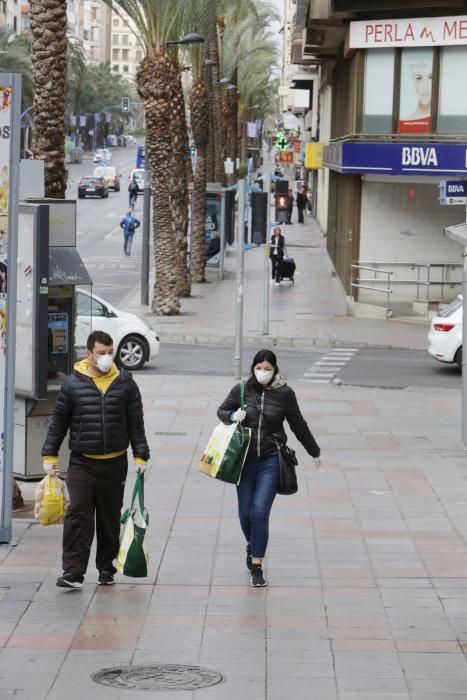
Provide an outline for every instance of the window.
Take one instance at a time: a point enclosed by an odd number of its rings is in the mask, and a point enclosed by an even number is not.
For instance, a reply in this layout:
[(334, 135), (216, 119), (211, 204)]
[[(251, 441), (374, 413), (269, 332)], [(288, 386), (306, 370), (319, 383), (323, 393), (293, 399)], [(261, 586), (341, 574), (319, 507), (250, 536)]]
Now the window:
[(432, 95), (433, 48), (411, 48), (402, 50), (400, 89), (399, 127), (399, 133), (428, 133), (432, 131), (431, 109)]
[(91, 10), (91, 18), (94, 22), (98, 20), (98, 8), (94, 7), (92, 7)]
[(119, 72), (119, 66), (116, 64), (115, 63), (112, 67), (113, 72)]
[(395, 53), (394, 49), (375, 49), (366, 51), (364, 94), (363, 120), (362, 127), (364, 133), (391, 133), (393, 124), (393, 101), (394, 79)]
[(127, 65), (123, 65), (123, 69), (122, 67), (124, 73), (128, 73), (129, 71), (129, 66)]
[(120, 40), (119, 34), (113, 33), (112, 36), (112, 43), (118, 46), (120, 43), (119, 38)]
[(116, 17), (114, 17), (112, 21), (113, 28), (114, 27), (118, 27), (119, 25), (119, 19)]
[(136, 50), (136, 61), (140, 62), (142, 59), (142, 51), (140, 50)]
[(122, 60), (124, 61), (128, 61), (129, 59), (129, 49), (122, 49)]
[(88, 40), (89, 36), (89, 32), (88, 30), (84, 30), (83, 33), (83, 38), (86, 42)]
[(122, 45), (124, 46), (128, 46), (129, 44), (129, 38), (128, 34), (122, 34)]
[(467, 130), (467, 92), (465, 88), (465, 79), (467, 67), (467, 46), (462, 46), (443, 47), (441, 54), (439, 107), (438, 122), (438, 132), (454, 134), (465, 134)]
[(77, 312), (79, 316), (87, 316), (104, 317), (106, 314), (106, 309), (103, 304), (87, 295), (77, 291)]
[(112, 60), (119, 60), (120, 56), (120, 50), (115, 48), (113, 48), (112, 51)]

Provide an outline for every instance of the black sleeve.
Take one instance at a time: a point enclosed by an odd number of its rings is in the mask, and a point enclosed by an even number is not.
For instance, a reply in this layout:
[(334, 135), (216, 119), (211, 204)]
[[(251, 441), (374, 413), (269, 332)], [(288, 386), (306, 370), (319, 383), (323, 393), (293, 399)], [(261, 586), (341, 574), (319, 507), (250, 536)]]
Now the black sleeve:
[(66, 380), (65, 380), (61, 388), (56, 400), (51, 420), (41, 452), (41, 456), (58, 456), (59, 450), (69, 428), (73, 411), (73, 401), (70, 388)]
[(241, 398), (240, 391), (240, 384), (236, 384), (232, 389), (227, 397), (219, 407), (217, 413), (218, 418), (225, 424), (229, 424), (232, 422), (230, 418), (231, 414), (240, 408), (240, 402)]
[(135, 224), (135, 229), (139, 227), (141, 226), (139, 225), (141, 225), (139, 220), (136, 219)]
[(291, 395), (288, 401), (285, 416), (293, 432), (305, 449), (312, 457), (317, 458), (320, 456), (320, 449), (307, 424), (299, 408), (295, 393), (290, 389)]
[(149, 460), (150, 454), (145, 434), (143, 410), (141, 395), (138, 387), (135, 381), (131, 380), (130, 396), (127, 405), (127, 416), (128, 434), (134, 458), (138, 457), (144, 460)]

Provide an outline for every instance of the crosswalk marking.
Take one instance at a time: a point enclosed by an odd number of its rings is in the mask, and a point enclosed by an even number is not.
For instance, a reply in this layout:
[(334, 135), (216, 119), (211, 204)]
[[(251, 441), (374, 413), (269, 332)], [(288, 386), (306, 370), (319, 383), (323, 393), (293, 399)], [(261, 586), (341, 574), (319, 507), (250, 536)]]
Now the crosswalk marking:
[(334, 348), (314, 363), (303, 375), (303, 381), (315, 383), (331, 383), (337, 375), (355, 355), (359, 350), (355, 348)]

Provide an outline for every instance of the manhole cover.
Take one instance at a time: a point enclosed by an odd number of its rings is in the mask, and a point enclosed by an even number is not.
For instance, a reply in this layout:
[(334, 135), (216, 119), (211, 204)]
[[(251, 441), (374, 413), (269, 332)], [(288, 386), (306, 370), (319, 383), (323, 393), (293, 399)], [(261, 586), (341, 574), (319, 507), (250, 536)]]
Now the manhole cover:
[(97, 683), (108, 686), (129, 689), (153, 691), (181, 690), (192, 691), (218, 684), (223, 680), (222, 675), (218, 673), (202, 667), (173, 664), (155, 664), (157, 665), (141, 666), (135, 665), (103, 669), (92, 675), (92, 679)]

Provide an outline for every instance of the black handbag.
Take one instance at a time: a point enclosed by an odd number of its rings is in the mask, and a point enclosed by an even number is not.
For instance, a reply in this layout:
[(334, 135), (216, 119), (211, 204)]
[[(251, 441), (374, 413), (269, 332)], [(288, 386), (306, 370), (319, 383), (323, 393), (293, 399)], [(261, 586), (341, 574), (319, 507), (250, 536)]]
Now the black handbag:
[[(296, 471), (296, 467), (298, 464), (295, 451), (286, 444), (281, 436), (277, 434), (269, 433), (278, 450), (279, 462), (279, 471), (280, 475), (277, 493), (281, 495), (294, 495), (298, 490), (298, 485)], [(269, 427), (268, 421), (255, 397), (256, 403), (266, 427)]]

